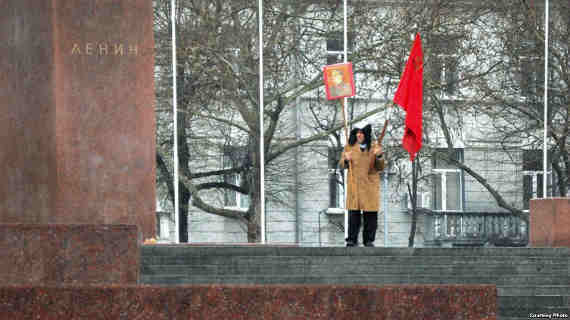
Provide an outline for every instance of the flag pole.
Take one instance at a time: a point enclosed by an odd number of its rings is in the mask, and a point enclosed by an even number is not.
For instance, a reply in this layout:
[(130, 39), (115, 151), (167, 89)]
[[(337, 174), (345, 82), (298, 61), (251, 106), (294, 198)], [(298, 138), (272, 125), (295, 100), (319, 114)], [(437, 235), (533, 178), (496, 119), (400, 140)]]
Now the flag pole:
[(343, 118), (344, 126), (345, 140), (345, 144), (348, 143), (348, 126), (346, 113), (345, 106), (345, 98), (341, 98), (340, 100), (339, 98), (341, 105)]
[(548, 148), (547, 144), (548, 112), (548, 54), (549, 24), (548, 22), (549, 18), (549, 0), (545, 0), (545, 66), (544, 75), (545, 73), (544, 84), (544, 126), (543, 159), (543, 198), (547, 198), (547, 156)]
[[(345, 146), (349, 143), (348, 128), (345, 105), (345, 99), (347, 98), (343, 98), (339, 99), (341, 103), (342, 111), (344, 123), (345, 141)], [(354, 181), (353, 170), (352, 171), (353, 165), (352, 160), (349, 160), (349, 167), (348, 171), (350, 175), (350, 180)], [(345, 202), (345, 212), (346, 214), (348, 209), (347, 206), (348, 183), (346, 183)], [(358, 194), (356, 191), (355, 193), (358, 198)], [(347, 214), (346, 216), (346, 220), (348, 218)], [(347, 231), (347, 228), (345, 228), (345, 231)], [(358, 199), (357, 197), (357, 201), (358, 203)]]
[[(384, 185), (383, 189), (384, 195), (382, 199), (383, 203), (382, 208), (383, 206), (384, 238), (384, 247), (388, 247), (388, 203), (387, 199), (388, 189), (388, 172), (385, 165), (384, 176)], [(391, 116), (392, 112), (391, 108), (395, 106), (395, 103), (392, 103), (392, 106), (388, 106), (386, 111), (385, 122), (382, 135), (381, 133), (382, 138), (383, 137)], [(378, 140), (381, 141), (381, 139)]]
[[(348, 27), (347, 18), (348, 14), (347, 7), (347, 0), (343, 0), (343, 60), (345, 64), (349, 60), (347, 59), (348, 49), (347, 47), (348, 43), (348, 35), (347, 31)], [(344, 221), (345, 239), (348, 238), (348, 212), (347, 208), (348, 196), (348, 186), (347, 175), (345, 175), (345, 208)], [(345, 147), (348, 143), (348, 136), (347, 115), (345, 111), (345, 102), (347, 98), (341, 98), (342, 109), (345, 125)], [(352, 169), (350, 169), (351, 175), (352, 178)]]
[(261, 243), (266, 244), (266, 231), (265, 192), (265, 163), (264, 153), (265, 149), (264, 142), (264, 98), (263, 55), (263, 0), (258, 0), (258, 9), (259, 23), (258, 27), (259, 31), (259, 101), (259, 116), (260, 138), (259, 148), (260, 150), (260, 200), (260, 223)]
[[(178, 129), (177, 110), (177, 63), (176, 30), (176, 5), (175, 0), (171, 0), (171, 9), (172, 55), (172, 61), (173, 93), (172, 101), (173, 115), (173, 167), (174, 201), (174, 218), (175, 226), (174, 243), (179, 243), (180, 241), (179, 227), (180, 223), (179, 218), (179, 178), (178, 173), (179, 169), (178, 148), (178, 137), (177, 133)], [(188, 238), (190, 234), (187, 229)]]

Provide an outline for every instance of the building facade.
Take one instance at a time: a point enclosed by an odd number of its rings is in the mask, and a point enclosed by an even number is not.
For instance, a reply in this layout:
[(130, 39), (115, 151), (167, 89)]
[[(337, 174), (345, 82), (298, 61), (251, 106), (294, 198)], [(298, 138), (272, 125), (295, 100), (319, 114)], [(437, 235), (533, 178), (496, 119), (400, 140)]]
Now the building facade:
[[(505, 128), (535, 121), (509, 114), (513, 105), (539, 105), (537, 98), (544, 92), (537, 61), (544, 61), (534, 37), (534, 50), (528, 50), (529, 39), (512, 50), (512, 39), (504, 38), (516, 21), (507, 20), (517, 15), (522, 25), (525, 12), (502, 8), (510, 14), (489, 13), (485, 6), (452, 8), (429, 6), (413, 9), (377, 1), (365, 1), (369, 6), (352, 9), (352, 27), (347, 34), (347, 58), (355, 64), (357, 96), (347, 102), (349, 128), (372, 124), (377, 135), (385, 119), (389, 119), (388, 134), (383, 142), (390, 163), (381, 180), (381, 206), (376, 246), (410, 246), (410, 233), (415, 223), (414, 246), (477, 246), (492, 245), (525, 246), (528, 240), (528, 225), (525, 219), (530, 198), (542, 197), (542, 153), (535, 137), (539, 135), (538, 126), (520, 126), (523, 134), (511, 135)], [(325, 101), (323, 86), (307, 81), (307, 77), (318, 78), (319, 67), (345, 60), (342, 26), (336, 18), (334, 26), (315, 21), (329, 13), (339, 15), (333, 7), (321, 12), (306, 10), (313, 24), (300, 19), (292, 34), (297, 49), (316, 59), (311, 64), (303, 65), (303, 55), (279, 56), (277, 48), (266, 55), (282, 58), (291, 75), (284, 81), (292, 86), (302, 83), (311, 88), (292, 98), (284, 94), (266, 104), (274, 106), (286, 100), (272, 138), (271, 152), (325, 132), (329, 133), (289, 149), (267, 163), (265, 169), (265, 231), (267, 243), (306, 246), (344, 246), (343, 173), (336, 165), (343, 143), (343, 122), (338, 101)], [(419, 29), (423, 32), (424, 60), (424, 143), (418, 162), (416, 211), (409, 190), (414, 184), (412, 165), (400, 145), (405, 111), (390, 104), (411, 43), (408, 38)], [(201, 146), (190, 162), (191, 172), (225, 170), (252, 163), (250, 137), (228, 128), (228, 134)], [(188, 219), (189, 243), (248, 243), (248, 231), (243, 221), (206, 212), (191, 204)], [(252, 208), (250, 194), (240, 192), (254, 184), (242, 170), (217, 176), (204, 182), (231, 184), (237, 188), (213, 190), (203, 194), (202, 198), (229, 210), (248, 212)], [(207, 118), (192, 123), (196, 141), (216, 128)], [(166, 219), (159, 234), (162, 241), (172, 241), (173, 218), (162, 214), (159, 219)], [(559, 180), (550, 167), (548, 173), (549, 196), (558, 194), (553, 186)], [(269, 74), (263, 89), (278, 91), (272, 82), (279, 77)], [(230, 56), (246, 60), (247, 52), (233, 48)], [(327, 31), (310, 39), (307, 34), (317, 27)], [(237, 75), (244, 78), (248, 69), (232, 65)], [(410, 19), (432, 17), (413, 28)], [(355, 27), (360, 18), (376, 25)], [(239, 118), (228, 117), (237, 127), (244, 125)], [(371, 50), (381, 52), (373, 58), (364, 55)], [(367, 30), (381, 30), (373, 36)], [(394, 48), (384, 48), (390, 42)]]

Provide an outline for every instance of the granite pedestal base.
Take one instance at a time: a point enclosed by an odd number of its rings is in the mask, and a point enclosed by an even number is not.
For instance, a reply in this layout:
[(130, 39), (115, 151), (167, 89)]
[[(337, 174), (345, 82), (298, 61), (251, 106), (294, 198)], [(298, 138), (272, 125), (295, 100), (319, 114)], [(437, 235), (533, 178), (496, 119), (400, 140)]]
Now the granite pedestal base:
[[(141, 236), (136, 226), (124, 225), (37, 225), (15, 224), (0, 224), (0, 285), (22, 284), (37, 285), (92, 284), (137, 284), (139, 279), (140, 251)], [(22, 318), (8, 318), (0, 317), (0, 319), (24, 319)]]
[(497, 291), (495, 285), (446, 285), (356, 286), (310, 285), (195, 285), (170, 287), (138, 286), (0, 286), (0, 318), (5, 319), (166, 319), (303, 319), (333, 319), (337, 320), (370, 319), (456, 319), (469, 320), (496, 319), (497, 301)]

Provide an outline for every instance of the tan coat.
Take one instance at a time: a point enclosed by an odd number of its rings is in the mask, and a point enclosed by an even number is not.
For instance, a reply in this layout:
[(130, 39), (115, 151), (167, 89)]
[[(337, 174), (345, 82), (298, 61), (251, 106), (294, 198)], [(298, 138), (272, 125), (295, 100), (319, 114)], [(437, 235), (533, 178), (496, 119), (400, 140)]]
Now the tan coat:
[(348, 183), (348, 188), (346, 209), (350, 210), (379, 211), (380, 207), (380, 172), (383, 171), (385, 164), (384, 158), (375, 160), (373, 168), (370, 168), (371, 161), (375, 156), (372, 151), (375, 144), (369, 150), (361, 151), (358, 142), (353, 145), (346, 145), (339, 161), (339, 166), (344, 169), (345, 167), (345, 152), (352, 152), (352, 158), (347, 175)]

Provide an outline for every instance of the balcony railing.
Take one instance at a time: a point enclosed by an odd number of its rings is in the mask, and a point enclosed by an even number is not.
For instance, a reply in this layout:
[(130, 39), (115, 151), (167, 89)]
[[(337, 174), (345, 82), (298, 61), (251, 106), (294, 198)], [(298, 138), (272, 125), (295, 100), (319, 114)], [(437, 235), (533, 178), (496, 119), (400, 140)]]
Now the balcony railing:
[(448, 211), (444, 212), (430, 211), (426, 217), (426, 237), (425, 241), (426, 245), (443, 246), (511, 246), (515, 247), (526, 246), (528, 243), (528, 224), (524, 219), (514, 214), (506, 212), (456, 212)]

